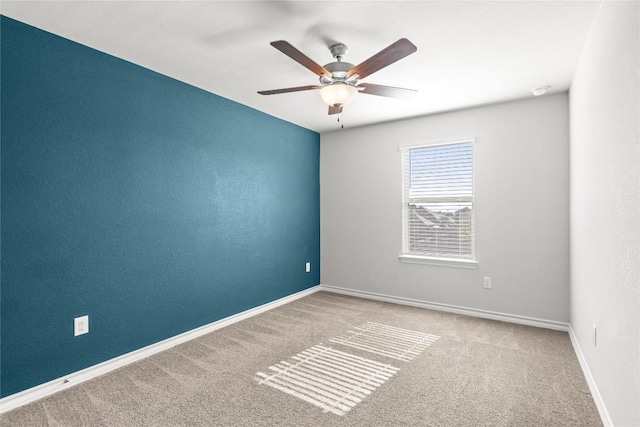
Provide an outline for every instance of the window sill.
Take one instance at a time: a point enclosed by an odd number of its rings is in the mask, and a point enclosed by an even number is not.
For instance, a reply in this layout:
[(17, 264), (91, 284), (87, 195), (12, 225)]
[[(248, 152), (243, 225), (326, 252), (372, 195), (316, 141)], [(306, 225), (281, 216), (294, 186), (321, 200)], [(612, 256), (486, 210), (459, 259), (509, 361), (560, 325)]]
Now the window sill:
[(467, 260), (443, 258), (435, 258), (423, 256), (403, 254), (398, 256), (399, 260), (406, 263), (423, 264), (429, 265), (449, 267), (471, 269), (476, 269), (478, 265), (478, 262), (474, 260)]

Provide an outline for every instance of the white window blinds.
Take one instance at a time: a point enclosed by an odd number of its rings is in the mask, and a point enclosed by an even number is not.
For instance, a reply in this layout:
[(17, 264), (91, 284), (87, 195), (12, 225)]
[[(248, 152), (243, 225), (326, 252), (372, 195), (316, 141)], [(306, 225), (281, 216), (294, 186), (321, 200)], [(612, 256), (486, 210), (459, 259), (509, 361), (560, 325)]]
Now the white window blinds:
[(469, 260), (474, 260), (473, 165), (473, 140), (467, 140), (460, 142), (432, 145), (403, 149), (403, 254), (439, 258)]

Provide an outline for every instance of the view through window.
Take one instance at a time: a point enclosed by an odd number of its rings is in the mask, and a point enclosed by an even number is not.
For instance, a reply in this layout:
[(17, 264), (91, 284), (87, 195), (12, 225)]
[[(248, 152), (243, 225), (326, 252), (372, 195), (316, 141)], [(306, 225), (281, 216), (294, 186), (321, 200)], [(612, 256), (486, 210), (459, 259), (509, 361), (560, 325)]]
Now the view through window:
[(473, 140), (403, 149), (403, 254), (437, 258), (474, 260), (473, 168)]

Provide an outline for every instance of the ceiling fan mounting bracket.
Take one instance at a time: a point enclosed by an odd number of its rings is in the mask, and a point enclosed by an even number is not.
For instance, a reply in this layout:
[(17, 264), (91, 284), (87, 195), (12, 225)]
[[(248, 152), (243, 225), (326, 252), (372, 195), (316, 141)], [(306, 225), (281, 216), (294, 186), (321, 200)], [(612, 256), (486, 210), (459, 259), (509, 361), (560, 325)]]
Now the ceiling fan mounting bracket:
[(342, 60), (346, 55), (348, 51), (348, 47), (344, 44), (340, 43), (336, 43), (329, 47), (330, 51), (332, 55), (338, 62), (342, 61)]

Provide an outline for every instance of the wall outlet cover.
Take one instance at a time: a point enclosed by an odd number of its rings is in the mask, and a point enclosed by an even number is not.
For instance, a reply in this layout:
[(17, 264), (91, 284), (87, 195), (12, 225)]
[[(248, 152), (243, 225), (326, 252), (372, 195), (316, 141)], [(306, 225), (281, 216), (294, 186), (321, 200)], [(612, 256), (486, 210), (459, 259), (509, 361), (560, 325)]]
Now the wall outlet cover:
[(78, 317), (74, 319), (74, 336), (78, 336), (80, 335), (87, 334), (89, 331), (89, 317), (90, 316), (86, 315), (84, 316)]

